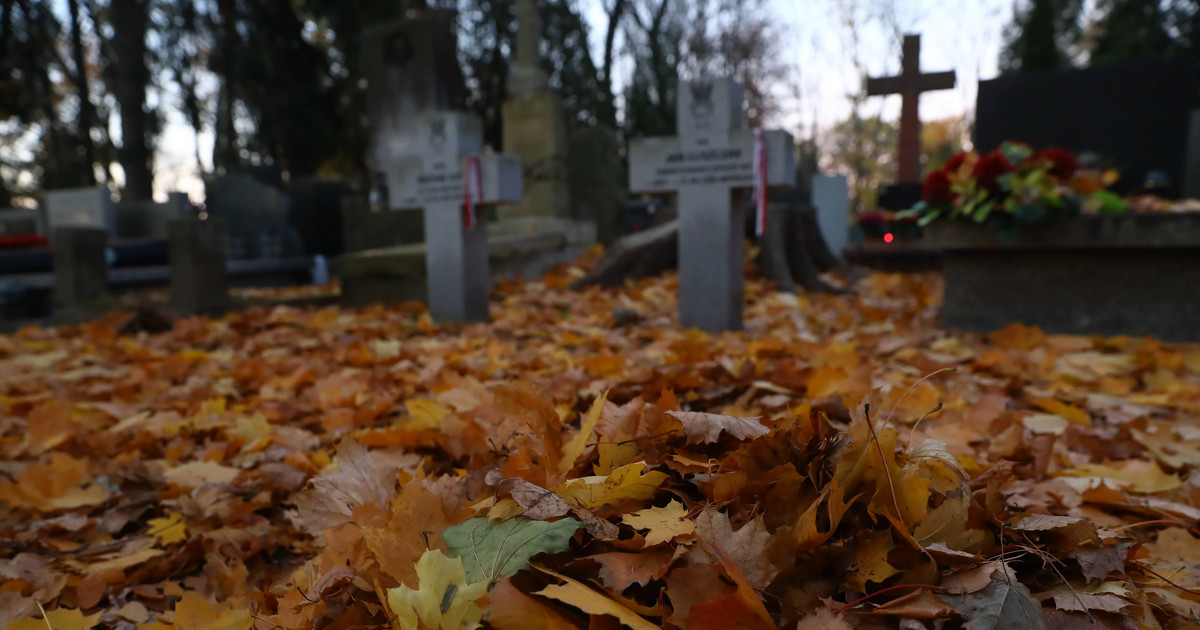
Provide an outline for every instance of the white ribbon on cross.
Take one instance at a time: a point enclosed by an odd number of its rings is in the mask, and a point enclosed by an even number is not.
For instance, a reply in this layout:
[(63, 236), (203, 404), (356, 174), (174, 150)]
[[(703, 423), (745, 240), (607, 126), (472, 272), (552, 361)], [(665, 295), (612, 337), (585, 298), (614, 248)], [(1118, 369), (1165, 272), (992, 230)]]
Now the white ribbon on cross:
[(755, 206), (755, 236), (762, 236), (765, 231), (766, 223), (767, 189), (767, 153), (765, 143), (761, 129), (756, 128), (753, 133), (754, 137), (753, 158), (753, 172), (754, 182), (753, 195)]

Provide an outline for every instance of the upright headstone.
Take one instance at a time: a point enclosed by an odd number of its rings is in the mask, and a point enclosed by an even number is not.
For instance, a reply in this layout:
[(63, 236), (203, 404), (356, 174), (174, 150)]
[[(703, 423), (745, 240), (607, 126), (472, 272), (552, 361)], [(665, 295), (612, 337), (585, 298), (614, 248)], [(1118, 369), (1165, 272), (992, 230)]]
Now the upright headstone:
[[(418, 208), (424, 211), (426, 269), (428, 276), (428, 306), (433, 317), (440, 321), (488, 321), (487, 297), (490, 281), (486, 227), (477, 215), (484, 206), (521, 200), (521, 164), (515, 156), (490, 153), (482, 154), (482, 122), (474, 115), (452, 111), (426, 115), (422, 128), (423, 150), (421, 159), (400, 162), (387, 171), (390, 203), (393, 208)], [(472, 201), (471, 209), (464, 204), (469, 193)]]
[(1200, 109), (1194, 109), (1190, 116), (1188, 150), (1185, 165), (1183, 186), (1184, 196), (1189, 198), (1200, 199)]
[(612, 129), (599, 125), (578, 128), (570, 134), (567, 168), (569, 176), (571, 204), (574, 219), (594, 223), (597, 241), (607, 246), (613, 243), (624, 231), (624, 212), (628, 200), (627, 181), (617, 135)]
[(1190, 173), (1200, 172), (1200, 162), (1187, 167), (1189, 125), (1192, 121), (1196, 95), (1194, 62), (1184, 58), (1123, 63), (1097, 67), (1006, 76), (979, 82), (973, 140), (978, 151), (991, 152), (1007, 140), (1020, 139), (1036, 147), (1058, 146), (1080, 154), (1090, 153), (1098, 155), (1103, 165), (1115, 167), (1121, 175), (1111, 188), (1120, 195), (1139, 189), (1152, 171), (1164, 172), (1169, 180), (1168, 195), (1179, 196)]
[(2, 208), (0, 212), (0, 235), (8, 236), (31, 235), (46, 235), (44, 208)]
[[(430, 112), (464, 109), (468, 92), (458, 62), (454, 11), (430, 10), (422, 13), (420, 17), (385, 23), (366, 30), (363, 35), (361, 61), (367, 81), (367, 110), (371, 132), (366, 161), (374, 179), (382, 179), (384, 171), (396, 162), (417, 157), (420, 143), (419, 123), (423, 115)], [(421, 212), (409, 211), (396, 214), (388, 223), (398, 223), (398, 229), (390, 234), (388, 245), (420, 242), (423, 231)]]
[(115, 208), (109, 191), (102, 187), (86, 187), (82, 188), (53, 190), (44, 192), (47, 228), (53, 239), (58, 227), (91, 227), (101, 229), (112, 235), (116, 231), (116, 217)]
[[(630, 145), (630, 189), (634, 192), (674, 192), (678, 194), (679, 219), (678, 248), (680, 323), (710, 331), (735, 330), (742, 328), (743, 292), (743, 248), (745, 204), (733, 201), (732, 192), (755, 188), (756, 133), (745, 129), (742, 89), (732, 79), (681, 82), (677, 103), (679, 137), (636, 139)], [(795, 177), (792, 137), (784, 131), (770, 130), (760, 133), (767, 160), (763, 166), (766, 186), (793, 185)]]
[(303, 244), (289, 217), (291, 201), (285, 192), (273, 186), (266, 185), (250, 175), (242, 173), (234, 173), (207, 179), (205, 183), (206, 193), (205, 207), (208, 215), (223, 218), (228, 231), (230, 259), (243, 259), (275, 258), (302, 254)]
[(228, 285), (226, 259), (226, 229), (222, 218), (211, 217), (204, 220), (197, 217), (174, 218), (168, 223), (169, 237), (169, 299), (171, 307), (178, 312), (185, 314), (218, 313), (226, 308), (228, 301)]
[(53, 294), (54, 316), (57, 321), (65, 323), (76, 323), (87, 319), (103, 309), (102, 303), (108, 291), (107, 246), (107, 232), (103, 229), (92, 227), (68, 227), (57, 227), (53, 234), (53, 263), (54, 283)]
[(502, 106), (504, 150), (519, 157), (524, 166), (525, 192), (520, 204), (499, 208), (500, 220), (525, 217), (570, 217), (570, 191), (567, 172), (566, 120), (561, 97), (550, 89), (539, 51), (542, 32), (537, 0), (516, 0), (518, 24), (515, 61), (507, 83), (508, 99)]
[(839, 257), (848, 243), (850, 226), (849, 221), (849, 210), (850, 202), (848, 182), (846, 175), (823, 176), (818, 174), (812, 178), (812, 204), (816, 210), (817, 224), (825, 241), (833, 255)]
[(170, 193), (166, 202), (156, 202), (152, 200), (125, 202), (116, 205), (116, 229), (114, 235), (118, 240), (166, 239), (168, 234), (168, 222), (172, 219), (189, 215), (192, 207), (186, 195), (182, 193)]
[(906, 35), (903, 40), (902, 57), (902, 73), (898, 76), (867, 79), (867, 96), (902, 94), (902, 103), (899, 138), (898, 180), (902, 183), (921, 182), (919, 97), (922, 92), (954, 88), (955, 84), (955, 73), (951, 71), (923, 74), (920, 69), (920, 35)]

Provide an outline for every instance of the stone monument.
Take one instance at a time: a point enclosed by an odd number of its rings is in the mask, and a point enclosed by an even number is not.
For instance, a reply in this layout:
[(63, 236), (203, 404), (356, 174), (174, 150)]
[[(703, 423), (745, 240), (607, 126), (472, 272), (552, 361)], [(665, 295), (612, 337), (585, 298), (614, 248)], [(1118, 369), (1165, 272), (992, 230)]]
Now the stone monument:
[(116, 233), (116, 211), (108, 188), (94, 186), (71, 189), (49, 190), (44, 193), (46, 228), (53, 239), (58, 227), (88, 227), (99, 228), (110, 234)]
[(674, 192), (678, 194), (679, 219), (678, 239), (679, 313), (681, 325), (710, 331), (737, 330), (742, 328), (743, 292), (743, 249), (745, 205), (732, 200), (734, 190), (756, 189), (764, 191), (767, 186), (789, 186), (795, 183), (793, 144), (790, 134), (779, 130), (755, 131), (745, 129), (742, 88), (730, 78), (681, 82), (677, 103), (678, 137), (645, 138), (630, 142), (630, 188), (632, 192)]
[(502, 107), (503, 135), (506, 152), (518, 156), (523, 163), (525, 188), (523, 201), (518, 205), (502, 206), (497, 212), (501, 220), (525, 217), (548, 217), (567, 218), (571, 216), (566, 157), (566, 121), (560, 97), (550, 89), (539, 51), (541, 36), (541, 22), (536, 0), (516, 0), (518, 25), (515, 61), (507, 82), (507, 99)]
[[(367, 81), (367, 110), (371, 131), (367, 159), (374, 186), (390, 166), (400, 161), (416, 158), (420, 151), (420, 123), (423, 115), (432, 112), (464, 109), (468, 92), (457, 59), (455, 12), (447, 10), (428, 10), (413, 18), (390, 22), (367, 29), (363, 34), (361, 61)], [(422, 212), (410, 210), (379, 220), (389, 227), (398, 224), (387, 245), (420, 242), (422, 232)], [(375, 215), (386, 210), (386, 204), (368, 209)], [(371, 222), (374, 217), (366, 217), (364, 221)]]
[(168, 221), (169, 243), (169, 299), (171, 307), (182, 314), (216, 314), (224, 310), (228, 302), (228, 285), (226, 259), (226, 228), (222, 219), (215, 217), (202, 220), (197, 217), (179, 217)]
[(54, 276), (53, 297), (54, 319), (61, 323), (80, 323), (103, 311), (108, 293), (107, 231), (96, 227), (61, 226), (54, 230), (53, 269)]
[(521, 199), (521, 163), (515, 156), (491, 153), (482, 153), (482, 121), (472, 114), (453, 112), (427, 114), (422, 126), (423, 148), (421, 159), (399, 162), (387, 172), (390, 203), (395, 208), (418, 208), (424, 211), (425, 265), (427, 276), (427, 303), (431, 314), (437, 321), (488, 321), (488, 292), (490, 284), (487, 232), (478, 215), (484, 207), (501, 202), (515, 202)]
[(844, 175), (814, 175), (811, 180), (812, 202), (816, 212), (817, 223), (824, 240), (835, 257), (841, 257), (843, 251), (848, 244), (850, 227), (849, 219), (850, 201), (848, 178)]

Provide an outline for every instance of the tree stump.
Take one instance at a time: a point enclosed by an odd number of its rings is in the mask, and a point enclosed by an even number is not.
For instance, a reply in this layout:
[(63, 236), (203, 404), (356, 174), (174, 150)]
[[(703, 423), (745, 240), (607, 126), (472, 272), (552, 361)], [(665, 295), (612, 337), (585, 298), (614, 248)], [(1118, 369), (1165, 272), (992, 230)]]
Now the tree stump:
[[(794, 292), (798, 286), (808, 291), (836, 292), (840, 290), (820, 280), (818, 273), (840, 268), (841, 264), (825, 243), (817, 225), (815, 210), (806, 204), (775, 203), (768, 206), (766, 229), (762, 238), (760, 252), (756, 262), (765, 277), (773, 281), (781, 292)], [(645, 231), (625, 236), (618, 240), (600, 262), (583, 278), (572, 284), (573, 290), (590, 286), (617, 287), (629, 279), (639, 280), (676, 267), (678, 258), (677, 241), (677, 221), (672, 221)], [(752, 223), (747, 225), (747, 232), (752, 234)]]

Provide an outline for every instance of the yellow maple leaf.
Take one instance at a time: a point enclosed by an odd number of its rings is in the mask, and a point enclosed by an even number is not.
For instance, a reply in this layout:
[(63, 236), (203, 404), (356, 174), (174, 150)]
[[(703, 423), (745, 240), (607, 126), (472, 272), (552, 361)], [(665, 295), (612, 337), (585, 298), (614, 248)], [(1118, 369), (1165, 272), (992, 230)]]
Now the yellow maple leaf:
[(852, 566), (847, 579), (847, 584), (859, 592), (866, 592), (866, 582), (880, 583), (899, 572), (899, 570), (888, 562), (888, 553), (896, 548), (890, 531), (880, 531), (858, 539), (858, 545)]
[(253, 625), (253, 611), (210, 602), (202, 595), (193, 591), (187, 591), (175, 606), (174, 630), (246, 630)]
[(44, 618), (28, 618), (12, 621), (5, 626), (5, 630), (47, 630), (48, 626), (56, 630), (88, 630), (97, 624), (102, 613), (98, 612), (90, 616), (84, 616), (80, 610), (59, 608), (54, 610), (46, 611)]
[(187, 539), (187, 532), (183, 517), (179, 512), (171, 512), (166, 517), (150, 519), (148, 522), (150, 529), (149, 533), (157, 538), (162, 544), (167, 545), (181, 542)]
[(412, 430), (425, 430), (436, 429), (450, 412), (450, 410), (429, 399), (413, 399), (405, 401), (405, 406), (411, 419), (404, 428)]
[(416, 565), (420, 588), (415, 590), (405, 586), (387, 589), (387, 602), (397, 620), (399, 627), (407, 629), (424, 628), (443, 630), (473, 629), (481, 627), (483, 611), (475, 602), (487, 593), (487, 582), (467, 583), (461, 559), (448, 557), (439, 550), (427, 550), (418, 561)]
[(600, 418), (603, 407), (608, 395), (608, 390), (596, 398), (581, 422), (580, 430), (563, 448), (563, 455), (558, 464), (558, 471), (565, 474), (573, 467), (576, 460), (583, 452), (588, 442), (591, 437)]
[(629, 608), (573, 579), (553, 571), (539, 567), (540, 570), (563, 581), (562, 585), (550, 585), (534, 594), (563, 602), (593, 616), (610, 616), (615, 618), (623, 625), (634, 630), (655, 630), (659, 627), (648, 621)]
[(695, 522), (688, 517), (688, 511), (680, 501), (671, 501), (667, 506), (648, 508), (622, 517), (623, 522), (636, 529), (645, 529), (649, 530), (646, 536), (646, 545), (650, 546), (673, 540), (678, 537), (692, 535), (695, 531)]
[(240, 440), (242, 444), (242, 451), (249, 451), (260, 450), (266, 447), (272, 431), (269, 421), (260, 412), (248, 417), (241, 417), (236, 420), (235, 427), (225, 432), (230, 438)]
[(646, 466), (646, 462), (635, 462), (617, 469), (607, 476), (591, 476), (569, 480), (552, 489), (556, 494), (577, 505), (592, 510), (614, 507), (628, 501), (642, 501), (650, 498), (661, 483), (667, 479), (667, 474), (657, 471), (643, 472)]

